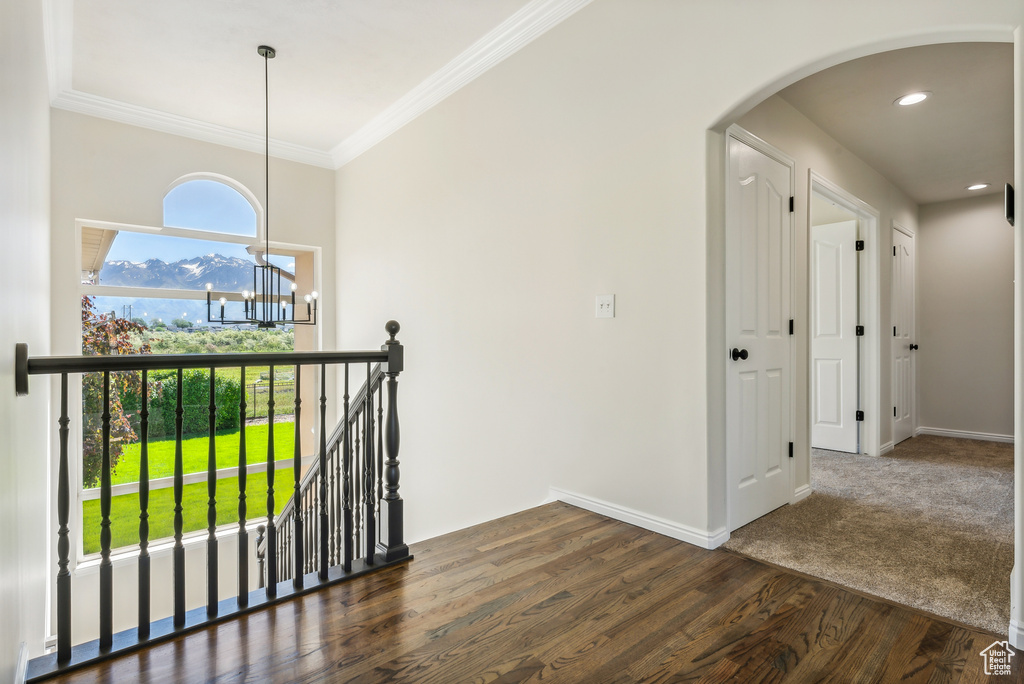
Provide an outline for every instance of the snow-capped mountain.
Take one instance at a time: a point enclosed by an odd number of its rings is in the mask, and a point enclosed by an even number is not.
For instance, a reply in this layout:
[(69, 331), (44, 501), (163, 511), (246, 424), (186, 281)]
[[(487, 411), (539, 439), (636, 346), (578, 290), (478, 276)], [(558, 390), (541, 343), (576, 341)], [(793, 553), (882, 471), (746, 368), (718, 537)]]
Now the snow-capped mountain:
[(100, 273), (99, 284), (105, 285), (150, 288), (205, 290), (205, 283), (212, 283), (215, 291), (239, 291), (252, 288), (253, 262), (237, 257), (227, 257), (217, 254), (207, 255), (168, 263), (158, 259), (150, 259), (142, 263), (123, 260), (106, 262)]

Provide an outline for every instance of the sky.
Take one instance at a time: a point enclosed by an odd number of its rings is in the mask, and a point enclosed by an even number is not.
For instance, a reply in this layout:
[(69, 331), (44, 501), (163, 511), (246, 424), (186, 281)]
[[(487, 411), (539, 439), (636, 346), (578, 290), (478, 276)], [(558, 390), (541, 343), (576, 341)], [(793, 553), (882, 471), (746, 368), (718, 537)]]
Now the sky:
[[(256, 237), (256, 211), (239, 192), (225, 184), (210, 180), (194, 180), (175, 187), (166, 196), (164, 202), (164, 225)], [(252, 260), (243, 245), (120, 231), (114, 240), (105, 260), (143, 262), (153, 257), (169, 263), (213, 253)], [(291, 258), (280, 257), (271, 259), (276, 265), (290, 269), (295, 268)]]

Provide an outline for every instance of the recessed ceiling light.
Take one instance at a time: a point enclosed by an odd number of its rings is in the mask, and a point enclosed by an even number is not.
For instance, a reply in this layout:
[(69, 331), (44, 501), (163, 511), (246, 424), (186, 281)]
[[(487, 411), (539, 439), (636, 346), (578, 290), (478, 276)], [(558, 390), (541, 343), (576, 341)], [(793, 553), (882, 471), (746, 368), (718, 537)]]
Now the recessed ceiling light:
[(978, 183), (967, 187), (966, 189), (973, 191), (980, 190), (991, 186), (989, 183)]
[(907, 106), (919, 103), (928, 98), (932, 93), (928, 91), (922, 91), (920, 92), (916, 92), (905, 95), (895, 100), (894, 104), (902, 106)]

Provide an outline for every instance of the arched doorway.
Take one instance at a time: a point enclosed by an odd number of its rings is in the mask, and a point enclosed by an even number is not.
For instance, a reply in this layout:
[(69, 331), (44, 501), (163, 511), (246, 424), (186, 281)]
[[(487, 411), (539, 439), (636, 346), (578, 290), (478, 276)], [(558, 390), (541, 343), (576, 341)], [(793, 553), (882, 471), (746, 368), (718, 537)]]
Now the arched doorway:
[[(724, 228), (728, 211), (725, 191), (720, 187), (715, 187), (715, 181), (722, 177), (721, 170), (728, 166), (725, 159), (724, 128), (739, 120), (763, 100), (775, 92), (770, 85), (737, 107), (719, 122), (709, 133), (709, 168), (713, 170), (709, 187), (709, 238), (714, 243), (709, 251), (708, 267), (711, 308), (723, 313), (719, 319), (709, 318), (709, 378), (711, 385), (724, 388), (726, 384), (725, 377), (731, 361), (727, 356), (731, 343), (726, 337), (724, 322), (728, 315), (726, 304), (726, 285), (713, 274), (722, 275), (726, 258)], [(791, 504), (809, 492), (810, 472), (809, 446), (807, 436), (809, 432), (809, 400), (806, 379), (799, 379), (793, 384), (796, 389), (795, 418), (791, 431), (795, 442)], [(724, 453), (728, 429), (728, 410), (724, 403), (710, 406), (712, 453)], [(914, 46), (947, 42), (969, 40), (1006, 42), (1012, 39), (1008, 32), (998, 35), (991, 32), (983, 32), (972, 35), (932, 36), (922, 41), (914, 41)], [(867, 384), (879, 388), (888, 386), (889, 377), (881, 360), (883, 339), (879, 337), (872, 348), (876, 361)], [(809, 347), (806, 334), (794, 340), (794, 354), (797, 360), (796, 368), (808, 368)], [(797, 283), (798, 295), (795, 310), (807, 313), (807, 282), (803, 281)], [(778, 80), (774, 85), (787, 85), (811, 72), (813, 68), (806, 68)], [(874, 324), (876, 331), (888, 325), (888, 306), (879, 308)], [(806, 274), (806, 252), (794, 259), (798, 281)], [(801, 187), (806, 201), (809, 181), (805, 170), (802, 180), (798, 171), (797, 204), (799, 208)], [(719, 490), (726, 502), (736, 493), (727, 489), (729, 480), (724, 474), (711, 480), (726, 484), (725, 491)], [(864, 49), (863, 54), (873, 54), (892, 49), (892, 45), (875, 45)], [(879, 234), (887, 233), (895, 219), (889, 217), (878, 225)], [(826, 67), (845, 60), (834, 56), (820, 61), (817, 66)], [(1015, 611), (1011, 616), (1011, 637), (1015, 636), (1018, 615)], [(726, 527), (730, 526), (728, 505), (719, 520)], [(796, 242), (806, 245), (806, 232)], [(1018, 582), (1016, 572), (1013, 581), (1015, 596)], [(877, 401), (878, 411), (889, 401)], [(1020, 253), (1020, 243), (1017, 238), (1014, 251)], [(1016, 295), (1019, 307), (1020, 290), (1017, 284)], [(888, 292), (879, 292), (880, 299), (888, 296)], [(1021, 112), (1014, 112), (1015, 120), (1019, 121)], [(716, 435), (721, 441), (715, 445)], [(878, 268), (879, 274), (886, 269)], [(714, 434), (716, 428), (722, 431)], [(1019, 274), (1015, 281), (1020, 282)]]

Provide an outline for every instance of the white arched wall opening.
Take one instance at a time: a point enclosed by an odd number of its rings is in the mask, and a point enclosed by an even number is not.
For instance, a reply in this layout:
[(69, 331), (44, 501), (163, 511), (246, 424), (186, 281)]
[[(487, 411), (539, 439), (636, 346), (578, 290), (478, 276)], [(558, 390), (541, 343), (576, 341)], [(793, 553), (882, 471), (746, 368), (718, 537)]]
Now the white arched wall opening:
[[(708, 129), (706, 140), (707, 178), (707, 275), (708, 499), (708, 535), (719, 545), (728, 539), (725, 431), (726, 344), (725, 333), (725, 132), (728, 127), (764, 100), (786, 87), (810, 75), (839, 64), (869, 55), (905, 48), (934, 44), (964, 42), (1011, 42), (1015, 44), (1014, 111), (1014, 186), (1024, 188), (1024, 154), (1021, 149), (1024, 133), (1022, 114), (1024, 86), (1024, 47), (1021, 27), (961, 26), (950, 29), (895, 36), (813, 58), (746, 94), (739, 94), (735, 104)], [(1024, 562), (1024, 449), (1022, 443), (1024, 395), (1024, 242), (1015, 231), (1014, 250), (1015, 255), (1014, 394), (1015, 437), (1014, 568), (1011, 578), (1011, 601), (1008, 634), (1012, 645), (1024, 649), (1024, 608), (1020, 600), (1024, 593), (1024, 579), (1020, 570)], [(809, 484), (809, 444), (799, 436), (808, 434), (809, 426), (798, 422), (794, 490)], [(806, 383), (794, 382), (798, 421), (808, 421), (809, 392)], [(805, 365), (809, 353), (805, 335), (795, 340), (797, 365)], [(795, 292), (794, 305), (804, 304), (805, 308), (797, 313), (808, 321), (807, 297)], [(869, 383), (879, 388), (882, 379), (876, 376)], [(793, 261), (794, 269), (807, 266)], [(874, 373), (880, 373), (877, 363)]]

